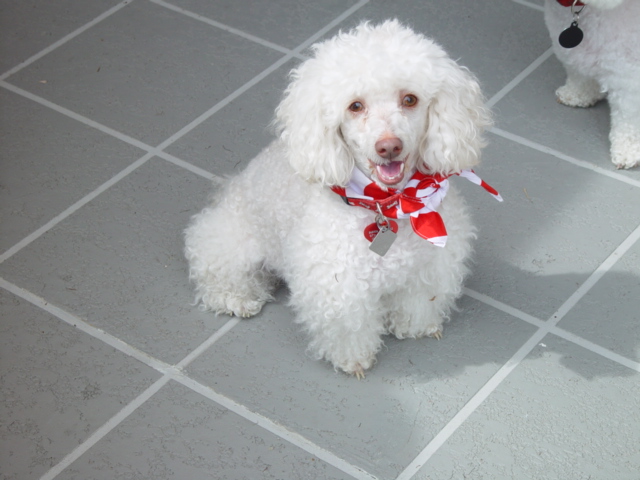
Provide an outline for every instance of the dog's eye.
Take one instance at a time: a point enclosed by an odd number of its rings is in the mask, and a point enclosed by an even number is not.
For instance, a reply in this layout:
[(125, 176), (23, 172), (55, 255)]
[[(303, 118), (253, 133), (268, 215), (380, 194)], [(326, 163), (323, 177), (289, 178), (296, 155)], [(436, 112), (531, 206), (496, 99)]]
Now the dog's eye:
[(412, 107), (416, 106), (418, 102), (418, 98), (414, 95), (408, 94), (410, 95), (405, 95), (402, 101), (402, 105), (406, 107)]
[(349, 110), (352, 112), (357, 113), (363, 111), (364, 107), (364, 106), (361, 102), (357, 101), (355, 102), (354, 102), (349, 106)]

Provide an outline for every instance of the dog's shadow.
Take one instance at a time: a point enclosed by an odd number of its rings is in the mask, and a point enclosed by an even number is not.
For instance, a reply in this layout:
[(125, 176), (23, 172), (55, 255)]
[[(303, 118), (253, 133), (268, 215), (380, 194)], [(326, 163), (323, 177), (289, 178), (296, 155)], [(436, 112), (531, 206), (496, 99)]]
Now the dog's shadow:
[[(602, 357), (589, 350), (595, 345), (634, 362), (640, 362), (640, 312), (637, 308), (637, 296), (640, 285), (640, 276), (610, 270), (556, 325), (562, 332), (549, 332), (525, 358), (524, 362), (530, 362), (553, 354), (564, 367), (589, 380), (599, 377), (630, 376), (635, 374), (634, 370)], [(455, 376), (463, 374), (470, 367), (489, 364), (501, 365), (514, 354), (536, 331), (538, 327), (464, 295), (458, 302), (459, 309), (445, 325), (444, 338), (434, 345), (432, 339), (405, 340), (401, 341), (388, 337), (385, 342), (387, 349), (380, 354), (379, 363), (384, 366), (386, 356), (393, 356), (393, 350), (405, 350), (406, 360), (418, 366), (411, 374), (427, 382), (435, 375)], [(536, 292), (536, 285), (547, 288), (549, 284), (556, 285), (572, 285), (577, 289), (585, 279), (585, 274), (541, 275), (527, 278), (527, 287)], [(517, 268), (505, 265), (497, 267), (493, 265), (490, 270), (502, 272), (512, 270), (505, 277), (522, 274)], [(562, 338), (564, 332), (580, 337), (574, 342)], [(547, 317), (539, 317), (540, 321), (548, 321)]]

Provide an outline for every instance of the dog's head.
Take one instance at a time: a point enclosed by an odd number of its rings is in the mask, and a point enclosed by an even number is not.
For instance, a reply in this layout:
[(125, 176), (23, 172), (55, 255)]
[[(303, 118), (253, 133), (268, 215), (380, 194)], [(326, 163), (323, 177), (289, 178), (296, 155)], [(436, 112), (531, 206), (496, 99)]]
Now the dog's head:
[(309, 181), (332, 185), (346, 185), (355, 166), (382, 186), (402, 187), (416, 169), (426, 173), (452, 174), (477, 164), (483, 143), (482, 133), (491, 121), (477, 82), (467, 69), (459, 66), (435, 43), (392, 20), (375, 27), (365, 23), (348, 33), (341, 33), (329, 40), (314, 46), (315, 56), (290, 73), (291, 82), (276, 112), (276, 119), (282, 138), (288, 145), (290, 163), (297, 172)]

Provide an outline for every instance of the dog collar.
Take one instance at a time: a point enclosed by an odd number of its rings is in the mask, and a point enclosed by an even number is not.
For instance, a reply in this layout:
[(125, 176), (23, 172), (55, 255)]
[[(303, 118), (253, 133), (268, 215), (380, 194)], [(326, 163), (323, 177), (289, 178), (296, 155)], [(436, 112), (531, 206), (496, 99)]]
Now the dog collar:
[(557, 0), (557, 2), (561, 5), (565, 7), (578, 6), (584, 6), (584, 3), (583, 3), (579, 1), (575, 2), (575, 6), (574, 4), (574, 0)]
[[(403, 190), (392, 189), (384, 190), (355, 167), (347, 187), (333, 186), (331, 190), (341, 196), (347, 205), (356, 206), (379, 212), (384, 218), (383, 223), (388, 218), (398, 219), (409, 218), (414, 232), (422, 238), (439, 247), (445, 247), (447, 239), (447, 232), (440, 214), (436, 211), (447, 193), (449, 186), (449, 177), (455, 175), (460, 176), (482, 187), (498, 201), (502, 201), (500, 194), (492, 187), (485, 182), (471, 170), (463, 170), (459, 173), (448, 175), (429, 175), (416, 171)], [(365, 236), (370, 242), (370, 226), (365, 227)], [(388, 222), (392, 230), (395, 222)]]

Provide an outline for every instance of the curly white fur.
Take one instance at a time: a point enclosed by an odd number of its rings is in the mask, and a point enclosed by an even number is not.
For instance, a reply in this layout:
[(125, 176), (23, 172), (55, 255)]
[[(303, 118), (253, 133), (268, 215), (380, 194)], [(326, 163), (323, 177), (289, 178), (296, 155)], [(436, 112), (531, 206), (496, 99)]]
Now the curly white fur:
[(564, 65), (567, 72), (566, 84), (558, 89), (556, 93), (559, 102), (572, 107), (590, 107), (607, 96), (611, 111), (611, 128), (610, 133), (611, 159), (617, 168), (630, 168), (640, 164), (640, 51), (638, 47), (640, 40), (640, 0), (583, 0), (586, 6), (579, 16), (579, 26), (585, 35), (579, 46), (567, 50), (557, 43), (561, 32), (569, 26), (572, 20), (571, 9), (560, 5), (556, 0), (547, 0), (545, 4), (545, 19), (553, 42), (554, 52)]
[(417, 168), (425, 172), (454, 173), (478, 164), (483, 130), (490, 122), (477, 82), (469, 72), (452, 61), (437, 44), (392, 20), (377, 26), (365, 24), (313, 47), (316, 55), (291, 73), (291, 82), (276, 113), (280, 137), (256, 157), (242, 174), (232, 179), (216, 194), (211, 205), (195, 216), (186, 231), (186, 256), (190, 265), (190, 278), (196, 285), (197, 299), (205, 309), (241, 316), (253, 316), (269, 301), (278, 278), (286, 280), (290, 290), (290, 303), (311, 338), (309, 348), (316, 359), (325, 359), (344, 372), (360, 376), (372, 366), (382, 343), (381, 335), (390, 333), (399, 338), (429, 336), (441, 337), (442, 325), (460, 295), (474, 231), (461, 198), (452, 187), (439, 210), (449, 232), (446, 248), (438, 248), (414, 234), (407, 220), (400, 220), (397, 240), (383, 258), (371, 252), (362, 230), (375, 219), (372, 211), (347, 205), (328, 187), (345, 184), (356, 167), (380, 184), (401, 188)]

